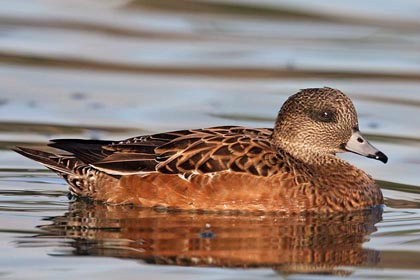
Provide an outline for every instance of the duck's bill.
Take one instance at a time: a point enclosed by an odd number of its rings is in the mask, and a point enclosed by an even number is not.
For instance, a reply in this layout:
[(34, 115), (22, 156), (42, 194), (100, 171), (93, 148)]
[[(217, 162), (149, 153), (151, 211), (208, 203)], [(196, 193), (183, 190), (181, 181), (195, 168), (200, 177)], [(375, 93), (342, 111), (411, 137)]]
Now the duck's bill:
[(355, 131), (352, 135), (349, 141), (345, 144), (344, 149), (347, 151), (351, 152), (371, 158), (382, 161), (383, 163), (387, 163), (388, 159), (388, 157), (372, 145), (365, 139), (359, 131)]

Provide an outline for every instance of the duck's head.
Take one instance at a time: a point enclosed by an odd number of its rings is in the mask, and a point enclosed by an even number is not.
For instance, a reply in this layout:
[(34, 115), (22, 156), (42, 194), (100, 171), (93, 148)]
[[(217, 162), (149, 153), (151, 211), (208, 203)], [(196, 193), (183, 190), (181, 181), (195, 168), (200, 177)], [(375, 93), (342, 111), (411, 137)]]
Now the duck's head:
[(339, 90), (325, 87), (326, 88), (312, 88), (304, 89), (290, 97), (283, 105), (278, 115), (273, 134), (273, 142), (279, 148), (304, 161), (315, 160), (320, 157), (348, 151), (381, 161), (387, 163), (387, 156), (369, 143), (362, 135), (359, 130), (357, 114), (352, 101), (343, 93)]

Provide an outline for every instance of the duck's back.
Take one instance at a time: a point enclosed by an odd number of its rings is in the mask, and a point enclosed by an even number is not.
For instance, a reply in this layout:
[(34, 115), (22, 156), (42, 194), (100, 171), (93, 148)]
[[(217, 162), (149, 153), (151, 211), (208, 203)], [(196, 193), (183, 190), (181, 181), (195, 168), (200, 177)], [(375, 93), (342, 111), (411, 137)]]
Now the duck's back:
[(69, 152), (76, 158), (82, 162), (108, 174), (119, 175), (155, 173), (178, 174), (187, 176), (191, 174), (203, 174), (223, 171), (242, 172), (262, 176), (269, 176), (276, 172), (279, 158), (270, 141), (272, 130), (268, 129), (253, 129), (231, 126), (191, 130), (184, 130), (130, 138), (119, 142), (65, 139), (54, 140), (48, 145)]

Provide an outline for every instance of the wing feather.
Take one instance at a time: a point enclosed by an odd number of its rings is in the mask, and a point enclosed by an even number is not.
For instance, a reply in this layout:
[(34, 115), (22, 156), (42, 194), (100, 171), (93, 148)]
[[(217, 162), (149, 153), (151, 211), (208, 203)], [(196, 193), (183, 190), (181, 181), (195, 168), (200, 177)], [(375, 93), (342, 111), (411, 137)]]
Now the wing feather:
[(116, 142), (104, 141), (86, 141), (74, 140), (74, 147), (69, 140), (56, 140), (50, 145), (73, 153), (75, 157), (99, 170), (112, 174), (117, 175), (157, 172), (176, 174), (199, 173), (208, 173), (226, 170), (233, 172), (245, 172), (257, 175), (268, 176), (277, 172), (279, 162), (283, 161), (272, 146), (270, 140), (272, 130), (263, 128), (257, 129), (249, 129), (242, 127), (234, 127), (225, 126), (204, 129), (184, 130), (130, 138), (125, 140)]

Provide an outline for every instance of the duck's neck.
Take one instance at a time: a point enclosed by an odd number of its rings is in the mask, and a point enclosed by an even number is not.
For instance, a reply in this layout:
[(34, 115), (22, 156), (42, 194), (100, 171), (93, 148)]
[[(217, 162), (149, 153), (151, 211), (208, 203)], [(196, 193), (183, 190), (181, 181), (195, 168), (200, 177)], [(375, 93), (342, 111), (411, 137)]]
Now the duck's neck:
[(302, 143), (294, 143), (283, 142), (279, 143), (275, 143), (276, 148), (289, 154), (294, 158), (308, 165), (315, 166), (322, 165), (320, 166), (327, 165), (344, 165), (348, 163), (343, 160), (339, 158), (333, 153), (327, 153), (327, 152), (315, 149), (312, 147), (307, 146)]

